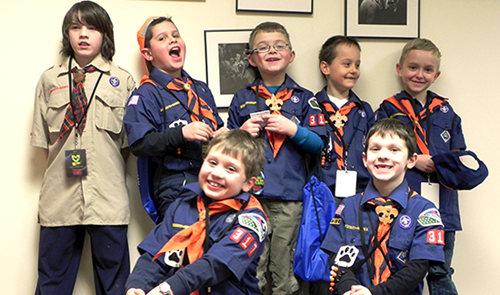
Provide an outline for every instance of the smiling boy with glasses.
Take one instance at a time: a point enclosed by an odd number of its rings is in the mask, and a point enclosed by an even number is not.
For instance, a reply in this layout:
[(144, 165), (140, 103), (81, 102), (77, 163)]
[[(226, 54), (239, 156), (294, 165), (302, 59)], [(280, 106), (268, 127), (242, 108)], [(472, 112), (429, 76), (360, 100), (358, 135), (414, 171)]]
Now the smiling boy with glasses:
[(269, 219), (269, 240), (260, 258), (257, 276), (261, 290), (267, 285), (266, 276), (267, 271), (271, 272), (272, 284), (272, 294), (291, 294), (299, 289), (299, 284), (293, 274), (292, 262), (302, 210), (302, 189), (307, 180), (304, 155), (307, 153), (318, 154), (323, 146), (323, 140), (321, 136), (325, 136), (325, 123), (313, 93), (301, 87), (286, 74), (287, 67), (294, 61), (295, 57), (287, 31), (282, 25), (274, 22), (265, 22), (258, 25), (250, 35), (249, 48), (246, 52), (250, 65), (257, 69), (257, 79), (251, 84), (246, 86), (235, 94), (230, 106), (228, 122), (228, 128), (233, 129), (239, 128), (247, 131), (255, 137), (262, 137), (266, 143), (266, 160), (264, 168), (254, 187), (254, 194), (258, 196)]

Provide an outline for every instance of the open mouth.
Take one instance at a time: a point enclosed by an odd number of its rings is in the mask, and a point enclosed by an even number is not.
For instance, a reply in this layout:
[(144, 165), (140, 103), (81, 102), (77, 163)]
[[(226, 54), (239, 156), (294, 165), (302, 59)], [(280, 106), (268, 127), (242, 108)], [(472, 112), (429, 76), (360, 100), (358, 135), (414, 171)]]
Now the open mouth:
[(87, 47), (91, 45), (90, 44), (86, 42), (79, 42), (78, 45), (83, 47)]
[(176, 46), (176, 47), (171, 48), (169, 52), (169, 55), (172, 56), (179, 57), (180, 55), (180, 47)]
[(211, 186), (215, 188), (223, 188), (224, 186), (216, 182), (211, 181), (207, 181), (207, 183)]
[(266, 59), (267, 62), (273, 62), (281, 60), (278, 58), (273, 58), (275, 57)]

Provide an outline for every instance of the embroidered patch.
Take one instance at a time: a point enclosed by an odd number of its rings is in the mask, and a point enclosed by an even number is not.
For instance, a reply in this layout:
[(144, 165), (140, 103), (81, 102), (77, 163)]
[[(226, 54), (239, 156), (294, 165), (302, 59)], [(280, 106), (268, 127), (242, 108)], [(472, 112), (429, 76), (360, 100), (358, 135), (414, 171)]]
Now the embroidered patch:
[(366, 112), (363, 110), (358, 110), (359, 113), (362, 118), (365, 118), (366, 116)]
[(182, 250), (177, 250), (165, 252), (164, 261), (167, 265), (172, 267), (175, 268), (180, 268), (184, 259), (185, 249), (180, 249)]
[(404, 250), (406, 251), (402, 251), (398, 254), (397, 259), (403, 263), (405, 263), (406, 265), (408, 254), (408, 250)]
[(315, 97), (313, 97), (308, 100), (308, 104), (314, 109), (321, 110), (317, 101)]
[(444, 142), (447, 143), (451, 138), (451, 136), (449, 132), (447, 131), (449, 130), (444, 130), (440, 135)]
[(267, 228), (267, 224), (264, 218), (254, 213), (243, 213), (238, 216), (238, 220), (239, 224), (253, 231), (258, 235), (260, 242), (264, 241), (265, 237), (266, 239), (268, 229)]
[(407, 229), (411, 227), (412, 223), (412, 222), (411, 218), (407, 215), (402, 215), (399, 220), (399, 224), (402, 229)]
[(254, 239), (252, 235), (251, 234), (247, 234), (239, 244), (242, 249), (247, 250), (250, 245), (254, 242)]
[(261, 170), (259, 177), (258, 175), (255, 183), (253, 187), (253, 194), (255, 195), (259, 195), (263, 194), (264, 190), (264, 179), (265, 179), (263, 170), (262, 172)]
[(427, 243), (432, 244), (444, 245), (444, 231), (442, 230), (433, 229), (427, 231)]
[(343, 267), (347, 268), (351, 267), (354, 263), (358, 255), (359, 251), (355, 246), (349, 246), (345, 245), (347, 246), (342, 246), (336, 256), (334, 262), (338, 267)]
[(420, 214), (418, 218), (418, 222), (420, 225), (425, 227), (435, 225), (439, 225), (443, 226), (439, 211), (435, 208), (431, 208), (426, 210), (421, 213)]
[(444, 105), (446, 106), (442, 106), (440, 109), (441, 112), (445, 114), (449, 112), (449, 110), (450, 110), (448, 106)]
[(248, 257), (250, 257), (254, 254), (258, 247), (258, 244), (255, 242), (254, 242), (247, 253), (248, 255)]
[(237, 214), (231, 214), (227, 216), (225, 222), (227, 223), (231, 223), (234, 219), (236, 215)]
[(297, 125), (300, 125), (301, 121), (295, 116), (293, 116), (290, 120)]
[(236, 243), (239, 243), (241, 239), (247, 232), (247, 231), (240, 227), (237, 227), (233, 232), (230, 237), (230, 239)]
[(120, 85), (120, 80), (118, 78), (113, 76), (114, 77), (110, 77), (109, 82), (113, 87), (116, 87)]
[(333, 218), (330, 223), (332, 225), (340, 225), (341, 218)]
[(139, 99), (139, 95), (133, 95), (130, 99), (128, 105), (128, 106), (133, 105), (137, 105)]
[(325, 125), (325, 119), (324, 114), (318, 114), (318, 125), (323, 126)]
[(293, 96), (289, 99), (294, 103), (296, 104), (300, 102), (300, 98), (294, 95), (295, 96)]
[(316, 116), (314, 115), (310, 115), (309, 120), (309, 126), (313, 127), (317, 126)]
[(169, 128), (175, 128), (180, 126), (184, 126), (188, 125), (188, 121), (186, 120), (179, 119), (175, 121), (174, 120), (171, 124), (170, 122)]
[(340, 204), (337, 208), (335, 212), (335, 215), (339, 215), (340, 216), (345, 207), (345, 205), (344, 204)]

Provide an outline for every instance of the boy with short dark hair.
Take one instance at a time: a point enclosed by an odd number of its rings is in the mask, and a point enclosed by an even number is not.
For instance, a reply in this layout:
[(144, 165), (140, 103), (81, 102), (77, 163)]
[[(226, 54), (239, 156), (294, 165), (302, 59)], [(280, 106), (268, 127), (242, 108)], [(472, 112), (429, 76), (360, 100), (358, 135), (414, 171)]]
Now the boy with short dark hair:
[(311, 92), (301, 87), (286, 74), (287, 67), (295, 58), (288, 33), (282, 25), (274, 22), (265, 22), (260, 24), (252, 31), (249, 41), (248, 59), (251, 66), (257, 69), (258, 77), (254, 82), (236, 93), (233, 98), (229, 110), (228, 125), (230, 129), (240, 128), (247, 131), (255, 137), (264, 137), (266, 144), (266, 162), (263, 171), (257, 181), (254, 192), (259, 198), (270, 221), (269, 240), (261, 257), (257, 274), (261, 290), (265, 290), (267, 284), (266, 273), (270, 271), (272, 280), (272, 294), (291, 294), (299, 289), (299, 285), (294, 275), (292, 264), (302, 210), (302, 190), (307, 181), (304, 155), (307, 153), (318, 154), (324, 145), (321, 136), (325, 135), (325, 123), (316, 100)]
[(179, 194), (184, 184), (195, 182), (202, 163), (203, 150), (210, 139), (223, 130), (223, 122), (218, 113), (212, 93), (204, 82), (193, 79), (183, 68), (186, 51), (186, 45), (173, 21), (170, 17), (150, 17), (145, 22), (137, 34), (141, 54), (145, 60), (150, 75), (143, 77), (140, 87), (130, 97), (124, 121), (132, 153), (138, 157), (139, 187), (144, 207), (156, 223), (160, 222), (167, 207)]
[(201, 294), (260, 294), (255, 275), (258, 257), (262, 253), (267, 234), (267, 219), (258, 200), (248, 193), (252, 188), (264, 162), (264, 149), (261, 140), (254, 138), (244, 130), (231, 130), (216, 137), (212, 140), (199, 174), (199, 183), (187, 184), (181, 195), (168, 208), (164, 219), (138, 247), (141, 255), (127, 282), (127, 295), (159, 294), (168, 295), (187, 295), (197, 291)]
[(409, 188), (405, 176), (407, 169), (413, 168), (417, 160), (414, 134), (401, 122), (395, 119), (385, 119), (376, 123), (368, 132), (363, 160), (372, 178), (364, 192), (353, 197), (346, 198), (336, 211), (322, 246), (323, 250), (331, 255), (331, 291), (335, 290), (338, 295), (393, 294), (422, 294), (423, 280), (430, 265), (444, 262), (444, 233), (440, 215), (434, 204)]
[(453, 270), (451, 266), (455, 240), (455, 232), (462, 229), (461, 224), (457, 191), (443, 186), (436, 177), (436, 169), (432, 156), (452, 151), (465, 150), (466, 146), (461, 124), (461, 118), (455, 113), (448, 100), (428, 90), (440, 75), (440, 65), (441, 53), (434, 43), (426, 39), (415, 39), (408, 42), (404, 47), (396, 70), (404, 85), (404, 91), (385, 100), (380, 106), (377, 112), (377, 120), (388, 117), (399, 119), (415, 132), (417, 143), (417, 162), (413, 169), (408, 170), (407, 179), (411, 188), (436, 203), (442, 215), (445, 228), (445, 264), (431, 267), (427, 279), (430, 294), (458, 294), (452, 279)]

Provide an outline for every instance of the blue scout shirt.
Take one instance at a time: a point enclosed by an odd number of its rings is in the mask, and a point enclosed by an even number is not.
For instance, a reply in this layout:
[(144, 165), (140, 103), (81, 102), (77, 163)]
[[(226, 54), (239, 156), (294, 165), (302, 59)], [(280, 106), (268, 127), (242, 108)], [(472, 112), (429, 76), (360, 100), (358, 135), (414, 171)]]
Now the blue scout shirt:
[[(374, 123), (374, 117), (372, 108), (367, 102), (361, 101), (353, 91), (349, 91), (349, 102), (353, 102), (357, 105), (351, 110), (347, 116), (347, 123), (343, 126), (344, 134), (344, 141), (346, 145), (344, 159), (347, 159), (346, 169), (357, 171), (357, 193), (361, 192), (367, 185), (371, 177), (365, 167), (362, 159), (362, 155), (364, 151), (365, 137), (368, 131)], [(323, 150), (322, 154), (326, 159), (325, 164), (322, 168), (322, 181), (335, 193), (336, 173), (338, 169), (336, 162), (338, 156), (333, 149), (333, 138), (335, 135), (330, 123), (326, 122), (327, 134), (327, 144)], [(321, 104), (326, 102), (330, 103), (335, 110), (338, 110), (335, 104), (331, 103), (325, 88), (316, 94), (317, 102)], [(327, 122), (330, 119), (326, 118)]]
[[(408, 198), (408, 184), (405, 179), (391, 194), (388, 198), (396, 202), (401, 206), (401, 210), (394, 222), (387, 245), (388, 255), (392, 265), (392, 273), (398, 272), (409, 260), (426, 260), (444, 262), (444, 235), (442, 223), (438, 211), (433, 203), (419, 195)], [(347, 245), (352, 245), (357, 247), (359, 251), (356, 262), (362, 261), (365, 257), (362, 248), (359, 220), (359, 213), (360, 205), (364, 206), (370, 200), (381, 196), (370, 181), (364, 193), (344, 199), (343, 203), (338, 207), (335, 216), (332, 220), (321, 248), (330, 253), (338, 253), (340, 247)], [(368, 249), (375, 230), (371, 227), (368, 215), (369, 213), (376, 228), (379, 220), (375, 210), (368, 211), (364, 208), (362, 215), (365, 244)], [(362, 265), (355, 273), (357, 278), (363, 286), (369, 287), (373, 284), (369, 274), (367, 262)], [(410, 294), (422, 294), (423, 282)]]
[[(266, 160), (263, 171), (264, 187), (263, 192), (254, 189), (254, 193), (260, 198), (290, 201), (302, 201), (302, 190), (307, 181), (304, 156), (305, 152), (299, 147), (287, 136), (278, 154), (273, 159), (273, 151), (270, 145), (266, 132), (262, 132), (265, 143)], [(291, 120), (323, 137), (326, 135), (326, 130), (323, 122), (318, 122), (318, 116), (321, 112), (313, 93), (301, 87), (292, 79), (287, 76), (284, 83), (278, 88), (277, 93), (285, 88), (293, 89), (292, 97), (284, 102), (281, 111), (282, 115)], [(250, 114), (256, 112), (268, 109), (263, 98), (257, 97), (255, 91), (250, 87), (258, 85), (254, 82), (236, 93), (233, 98), (229, 108), (228, 129), (234, 129), (239, 128), (250, 118)], [(265, 87), (259, 79), (260, 87)]]
[[(426, 117), (420, 122), (421, 126), (426, 132), (429, 152), (431, 156), (457, 149), (462, 150), (466, 149), (465, 139), (462, 131), (461, 118), (455, 113), (447, 99), (438, 110)], [(460, 218), (458, 192), (440, 185), (439, 192), (440, 195), (439, 208), (446, 231), (456, 231), (462, 229)], [(397, 118), (408, 126), (413, 131), (413, 126), (409, 118), (403, 114), (391, 103), (384, 101), (377, 110), (376, 117), (377, 121), (384, 118), (389, 117)], [(428, 182), (428, 174), (415, 168), (407, 171), (406, 177), (411, 189), (420, 193), (421, 187), (421, 182)], [(396, 99), (405, 100), (414, 99), (407, 92), (403, 91), (396, 95)], [(434, 93), (428, 90), (426, 107), (430, 104), (433, 99), (442, 98)], [(435, 171), (430, 174), (430, 182), (438, 183)], [(414, 105), (417, 106), (416, 112), (420, 112), (423, 108), (419, 102), (415, 101)], [(417, 154), (422, 154), (422, 152), (417, 147)]]
[[(169, 129), (180, 128), (192, 122), (187, 107), (188, 100), (186, 92), (182, 91), (167, 91), (161, 85), (156, 86), (150, 83), (143, 83), (137, 90), (133, 92), (128, 104), (124, 122), (127, 132), (128, 140), (130, 145), (142, 138), (147, 134), (151, 132), (163, 132)], [(155, 160), (156, 163), (163, 163), (165, 169), (173, 171), (181, 171), (200, 168), (202, 163), (202, 147), (199, 141), (192, 142), (183, 142), (180, 155), (175, 151)], [(215, 102), (211, 92), (208, 87), (204, 82), (196, 80), (189, 76), (187, 72), (182, 69), (182, 78), (189, 77), (193, 82), (192, 87), (199, 97), (203, 99), (211, 109), (217, 122), (218, 129), (223, 126), (223, 122), (217, 111)], [(162, 85), (166, 85), (175, 78), (155, 68), (149, 74), (153, 81), (158, 80)], [(205, 123), (212, 127), (212, 125), (209, 120), (205, 118)]]
[[(138, 287), (148, 291), (166, 280), (171, 286), (175, 294), (188, 294), (194, 291), (192, 286), (210, 286), (212, 295), (233, 294), (260, 294), (256, 272), (258, 258), (263, 251), (267, 236), (267, 226), (265, 214), (258, 209), (245, 209), (236, 218), (237, 212), (233, 210), (211, 216), (209, 229), (210, 247), (206, 253), (192, 264), (188, 264), (186, 255), (182, 268), (173, 268), (165, 263), (167, 253), (163, 254), (146, 268), (158, 268), (157, 273), (163, 273), (153, 280), (148, 276), (143, 276), (141, 270), (134, 269), (127, 284), (127, 288)], [(185, 228), (195, 223), (199, 217), (197, 206), (197, 195), (207, 198), (203, 193), (198, 183), (192, 183), (185, 186), (182, 197), (177, 198), (167, 209), (164, 220), (152, 231), (138, 247), (141, 254), (146, 253), (154, 257), (157, 253), (170, 238)], [(250, 196), (248, 193), (242, 193), (233, 199), (248, 201)], [(221, 235), (235, 218), (238, 219), (218, 242)], [(253, 227), (240, 221), (244, 219), (256, 221)], [(224, 265), (230, 272), (230, 276), (226, 277), (221, 269)], [(206, 294), (206, 288), (202, 288), (199, 294)], [(144, 282), (149, 282), (144, 286)]]

